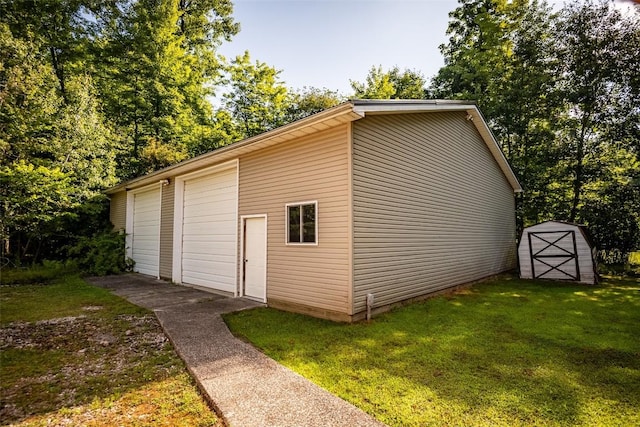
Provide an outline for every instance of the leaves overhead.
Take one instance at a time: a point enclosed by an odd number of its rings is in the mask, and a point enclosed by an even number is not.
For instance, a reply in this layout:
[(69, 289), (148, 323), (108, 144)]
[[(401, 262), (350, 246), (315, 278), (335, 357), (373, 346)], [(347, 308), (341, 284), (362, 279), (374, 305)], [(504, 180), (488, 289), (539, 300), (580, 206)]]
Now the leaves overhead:
[(425, 96), (426, 79), (419, 72), (407, 69), (402, 71), (396, 66), (386, 72), (380, 66), (371, 68), (364, 83), (354, 81), (350, 81), (354, 93), (354, 97), (360, 99), (423, 99)]

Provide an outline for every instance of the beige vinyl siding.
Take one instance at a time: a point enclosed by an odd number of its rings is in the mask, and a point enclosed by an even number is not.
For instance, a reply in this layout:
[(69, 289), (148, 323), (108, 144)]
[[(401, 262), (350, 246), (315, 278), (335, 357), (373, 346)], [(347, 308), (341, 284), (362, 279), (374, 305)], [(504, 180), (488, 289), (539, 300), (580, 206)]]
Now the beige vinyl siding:
[(366, 295), (373, 292), (376, 308), (472, 281), (510, 269), (515, 266), (515, 223), (513, 190), (472, 123), (466, 120), (466, 114), (461, 112), (443, 112), (396, 115), (372, 115), (353, 123), (354, 304), (354, 313), (365, 310)]
[[(325, 317), (335, 317), (330, 313), (349, 313), (351, 306), (349, 302), (350, 275), (348, 223), (349, 219), (348, 168), (348, 125), (343, 125), (241, 157), (239, 171), (239, 215), (267, 214), (267, 304), (287, 305), (292, 310), (308, 308), (324, 311)], [(286, 221), (285, 204), (289, 203), (317, 201), (318, 245), (286, 245)], [(241, 281), (242, 273), (240, 265), (239, 276)]]
[(110, 220), (113, 226), (114, 231), (118, 231), (125, 230), (126, 226), (126, 213), (127, 195), (126, 191), (121, 191), (114, 194), (110, 195)]
[(169, 179), (169, 184), (162, 187), (161, 209), (160, 230), (160, 250), (159, 273), (162, 278), (172, 278), (173, 248), (173, 231), (175, 183), (173, 179)]

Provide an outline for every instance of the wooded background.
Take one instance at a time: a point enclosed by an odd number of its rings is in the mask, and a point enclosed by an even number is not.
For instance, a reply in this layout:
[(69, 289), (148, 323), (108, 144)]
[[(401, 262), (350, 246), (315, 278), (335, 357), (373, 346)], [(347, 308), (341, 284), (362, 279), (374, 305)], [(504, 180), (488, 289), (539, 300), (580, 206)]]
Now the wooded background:
[(124, 180), (156, 170), (331, 107), (348, 98), (435, 98), (475, 100), (478, 104), (525, 190), (517, 199), (518, 229), (550, 218), (588, 224), (606, 262), (624, 262), (628, 254), (640, 246), (640, 11), (622, 14), (608, 2), (575, 2), (553, 11), (545, 2), (518, 0), (459, 0), (459, 6), (449, 14), (448, 42), (440, 47), (446, 63), (435, 76), (427, 78), (418, 70), (372, 66), (365, 82), (350, 81), (354, 93), (344, 94), (325, 88), (288, 88), (275, 68), (251, 58), (249, 53), (227, 60), (217, 50), (240, 30), (230, 0), (18, 0), (0, 3), (0, 198), (2, 256), (22, 264), (77, 255), (89, 239), (100, 239), (109, 229), (104, 189)]

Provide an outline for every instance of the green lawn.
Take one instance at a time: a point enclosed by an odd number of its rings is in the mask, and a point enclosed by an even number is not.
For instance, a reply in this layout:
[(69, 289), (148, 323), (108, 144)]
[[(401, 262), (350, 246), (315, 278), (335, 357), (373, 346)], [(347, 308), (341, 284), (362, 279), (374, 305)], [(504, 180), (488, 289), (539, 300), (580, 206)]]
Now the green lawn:
[[(57, 279), (29, 285), (0, 286), (0, 423), (21, 426), (74, 425), (93, 426), (215, 426), (221, 424), (198, 392), (184, 365), (164, 335), (155, 317), (151, 312), (133, 305), (105, 290), (88, 285), (76, 275), (64, 275)], [(32, 278), (33, 272), (26, 271), (24, 275)]]
[(458, 293), (414, 304), (377, 317), (370, 323), (340, 324), (265, 308), (226, 315), (225, 319), (234, 333), (248, 340), (274, 359), (392, 426), (464, 425), (473, 426), (551, 426), (582, 425), (623, 426), (640, 425), (640, 281), (606, 279), (601, 285), (593, 286), (502, 278)]

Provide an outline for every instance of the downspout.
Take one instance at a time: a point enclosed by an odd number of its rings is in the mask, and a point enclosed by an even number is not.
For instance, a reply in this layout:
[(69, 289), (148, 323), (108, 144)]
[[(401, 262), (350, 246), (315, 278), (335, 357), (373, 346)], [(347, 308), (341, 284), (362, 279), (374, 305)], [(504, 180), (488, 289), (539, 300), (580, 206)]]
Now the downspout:
[(368, 321), (370, 321), (372, 317), (372, 310), (374, 303), (374, 296), (372, 293), (368, 293), (366, 297), (366, 308), (367, 306), (366, 319)]

